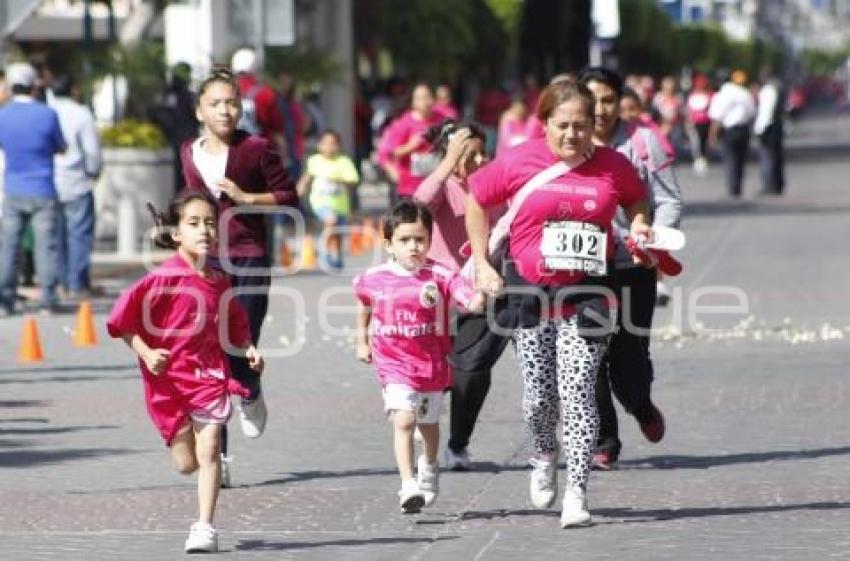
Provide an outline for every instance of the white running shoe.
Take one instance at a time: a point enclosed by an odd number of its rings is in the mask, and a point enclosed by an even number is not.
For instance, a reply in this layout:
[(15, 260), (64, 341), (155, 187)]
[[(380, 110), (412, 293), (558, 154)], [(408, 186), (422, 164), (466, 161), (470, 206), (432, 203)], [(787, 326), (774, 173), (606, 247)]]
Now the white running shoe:
[(214, 527), (209, 524), (202, 522), (194, 522), (191, 527), (189, 535), (185, 543), (185, 553), (213, 553), (218, 551), (218, 534)]
[(418, 426), (417, 426), (414, 431), (413, 437), (414, 441), (420, 443), (424, 443), (424, 438)]
[(231, 488), (232, 486), (230, 463), (232, 462), (233, 458), (232, 456), (226, 456), (223, 454), (221, 454), (221, 481), (220, 488)]
[(471, 467), (471, 462), (467, 451), (465, 448), (462, 452), (456, 453), (447, 447), (444, 452), (443, 463), (444, 467), (448, 470), (455, 471), (468, 471)]
[(263, 434), (267, 419), (267, 410), (262, 392), (254, 401), (247, 403), (244, 402), (240, 403), (240, 421), (243, 434), (249, 438), (257, 438)]
[(530, 477), (530, 495), (532, 504), (538, 508), (547, 508), (551, 507), (555, 500), (557, 492), (557, 464), (556, 460), (547, 461), (536, 458), (531, 458), (529, 462), (533, 468)]
[(430, 507), (435, 503), (439, 492), (439, 463), (429, 464), (425, 456), (421, 455), (418, 460), (417, 471), (417, 480), (419, 487), (423, 494), (425, 507)]
[(400, 506), (403, 513), (408, 514), (420, 512), (425, 503), (424, 495), (420, 489), (416, 479), (411, 479), (403, 482), (401, 489), (398, 493)]
[(586, 494), (585, 490), (579, 487), (568, 486), (565, 491), (562, 511), (560, 519), (561, 527), (564, 528), (587, 526), (591, 524), (591, 516), (588, 510)]

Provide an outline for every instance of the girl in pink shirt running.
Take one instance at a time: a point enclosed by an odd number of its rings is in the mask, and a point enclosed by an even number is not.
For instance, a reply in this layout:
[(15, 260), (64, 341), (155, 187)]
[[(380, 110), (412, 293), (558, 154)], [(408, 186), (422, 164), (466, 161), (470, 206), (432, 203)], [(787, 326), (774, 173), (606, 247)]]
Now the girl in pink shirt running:
[(148, 414), (170, 449), (173, 462), (180, 473), (189, 474), (198, 471), (199, 520), (192, 525), (185, 546), (185, 552), (213, 552), (218, 550), (217, 533), (212, 524), (221, 478), (220, 438), (222, 426), (231, 415), (230, 394), (235, 393), (247, 397), (248, 391), (231, 378), (226, 353), (243, 355), (258, 374), (263, 370), (263, 359), (251, 342), (247, 315), (232, 293), (229, 277), (205, 263), (216, 244), (217, 203), (205, 192), (191, 192), (172, 203), (168, 216), (154, 215), (160, 229), (156, 244), (177, 249), (177, 254), (125, 291), (114, 307), (107, 324), (110, 335), (124, 340), (139, 356)]
[[(394, 452), (402, 484), (398, 495), (403, 513), (413, 513), (435, 502), (438, 491), (438, 465), (439, 421), (443, 392), (452, 385), (452, 372), (446, 356), (452, 351), (447, 309), (451, 300), (469, 309), (481, 309), (484, 297), (475, 294), (468, 282), (456, 273), (427, 259), (432, 230), (432, 217), (426, 207), (409, 200), (403, 200), (395, 206), (384, 222), (385, 247), (392, 259), (387, 264), (375, 267), (354, 279), (355, 292), (359, 301), (357, 319), (357, 355), (359, 360), (375, 365), (387, 412), (394, 426)], [(418, 426), (424, 442), (424, 455), (418, 459), (418, 478), (413, 477), (413, 433)]]

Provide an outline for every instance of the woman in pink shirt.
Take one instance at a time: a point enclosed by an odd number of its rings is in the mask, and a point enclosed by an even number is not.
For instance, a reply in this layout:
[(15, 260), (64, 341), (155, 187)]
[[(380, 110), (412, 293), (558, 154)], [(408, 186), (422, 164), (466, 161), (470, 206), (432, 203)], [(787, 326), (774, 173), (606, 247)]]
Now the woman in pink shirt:
[[(452, 372), (447, 357), (451, 349), (448, 308), (452, 300), (465, 307), (474, 308), (483, 305), (483, 300), (459, 274), (427, 259), (432, 230), (432, 217), (427, 208), (410, 200), (401, 200), (384, 221), (384, 245), (392, 259), (387, 264), (375, 267), (354, 279), (355, 292), (358, 299), (357, 332), (357, 354), (360, 361), (374, 364), (382, 390), (385, 408), (394, 426), (394, 452), (402, 484), (398, 496), (403, 513), (417, 512), (423, 507), (433, 504), (439, 491), (437, 454), (439, 439), (439, 419), (443, 392), (451, 386)], [(418, 428), (424, 440), (424, 453), (417, 462), (418, 476), (413, 478), (413, 433)]]
[(198, 473), (199, 520), (192, 525), (185, 547), (186, 552), (217, 552), (217, 532), (212, 526), (221, 478), (220, 434), (231, 413), (230, 393), (247, 396), (248, 391), (231, 378), (227, 354), (242, 355), (257, 374), (262, 371), (263, 359), (252, 344), (246, 313), (232, 294), (230, 280), (222, 271), (210, 267), (208, 260), (216, 242), (218, 213), (216, 202), (206, 193), (191, 193), (173, 202), (167, 217), (156, 217), (161, 229), (157, 239), (158, 246), (177, 248), (177, 254), (125, 291), (115, 305), (107, 323), (109, 334), (124, 340), (139, 356), (148, 414), (169, 447), (176, 469), (183, 474)]
[(497, 156), (506, 150), (521, 143), (526, 141), (529, 137), (531, 132), (528, 120), (528, 108), (522, 98), (515, 98), (512, 102), (510, 106), (502, 115), (499, 122), (496, 153)]
[[(428, 257), (454, 271), (459, 271), (468, 257), (463, 255), (462, 247), (469, 245), (464, 222), (468, 195), (467, 178), (486, 162), (485, 146), (486, 138), (484, 130), (476, 123), (447, 121), (443, 125), (430, 129), (428, 137), (440, 159), (440, 165), (421, 183), (414, 196), (415, 200), (427, 206), (434, 216), (434, 229)], [(450, 359), (454, 367), (454, 381), (452, 386), (450, 434), (445, 452), (443, 465), (452, 470), (461, 471), (471, 468), (467, 448), (479, 414), (490, 388), (492, 367), (499, 359), (508, 339), (496, 336), (488, 328), (486, 316), (479, 314), (462, 314), (457, 317), (456, 333), (453, 342), (453, 353)], [(501, 208), (493, 208), (488, 216), (492, 222), (501, 216)], [(488, 344), (486, 352), (480, 352), (483, 344)]]
[[(542, 93), (537, 112), (546, 136), (522, 143), (469, 177), (470, 194), (466, 218), (476, 272), (476, 289), (497, 298), (507, 286), (507, 301), (515, 308), (514, 339), (524, 378), (523, 410), (535, 447), (529, 492), (534, 505), (546, 509), (554, 503), (557, 491), (557, 425), (563, 420), (563, 448), (567, 463), (567, 481), (560, 521), (563, 528), (589, 524), (591, 518), (587, 507), (586, 488), (599, 427), (594, 390), (595, 380), (613, 324), (610, 315), (609, 257), (613, 258), (613, 238), (609, 227), (618, 207), (622, 207), (630, 221), (632, 236), (651, 237), (645, 188), (628, 160), (611, 148), (593, 146), (594, 97), (584, 84), (559, 83), (548, 86)], [(501, 274), (494, 269), (488, 242), (489, 223), (485, 209), (510, 201), (508, 210), (494, 231), (507, 233)]]
[(418, 186), (430, 172), (434, 170), (438, 162), (425, 138), (425, 134), (431, 127), (440, 123), (445, 119), (444, 115), (434, 110), (434, 96), (429, 85), (421, 83), (414, 87), (411, 94), (410, 109), (404, 113), (386, 129), (379, 145), (379, 160), (391, 179), (396, 182), (396, 197), (411, 197)]

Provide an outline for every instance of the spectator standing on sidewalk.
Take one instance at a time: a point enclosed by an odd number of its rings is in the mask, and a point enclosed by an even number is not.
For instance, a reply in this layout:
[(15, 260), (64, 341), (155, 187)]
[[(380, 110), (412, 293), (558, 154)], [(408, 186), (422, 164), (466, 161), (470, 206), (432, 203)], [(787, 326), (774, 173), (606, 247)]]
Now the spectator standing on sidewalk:
[(781, 82), (766, 70), (762, 75), (758, 98), (757, 114), (754, 125), (754, 132), (759, 141), (759, 151), (762, 185), (761, 195), (782, 195), (785, 187), (784, 167), (783, 124), (783, 115), (785, 107), (785, 97)]
[(7, 315), (14, 314), (18, 271), (16, 259), (26, 225), (31, 223), (34, 229), (36, 265), (42, 292), (41, 309), (48, 313), (58, 308), (57, 282), (59, 203), (54, 182), (54, 155), (65, 151), (66, 146), (56, 112), (32, 97), (37, 77), (33, 67), (25, 63), (14, 63), (7, 68), (7, 78), (14, 98), (0, 109), (0, 145), (5, 152), (6, 159), (2, 221), (2, 249), (0, 255), (0, 310)]
[(171, 78), (163, 93), (160, 103), (154, 110), (153, 120), (163, 131), (171, 146), (174, 155), (175, 191), (179, 192), (185, 185), (180, 154), (180, 148), (186, 140), (193, 138), (197, 135), (199, 126), (195, 116), (195, 98), (189, 87), (191, 80), (191, 67), (186, 63), (182, 62), (175, 65), (171, 70)]
[(90, 271), (90, 261), (94, 238), (95, 212), (93, 190), (94, 182), (101, 172), (102, 160), (100, 142), (93, 115), (89, 109), (75, 99), (79, 92), (72, 78), (66, 74), (55, 78), (53, 90), (55, 95), (52, 107), (57, 113), (62, 131), (68, 146), (66, 153), (56, 156), (54, 178), (61, 209), (59, 237), (59, 279), (71, 298), (85, 297), (91, 292)]
[(712, 121), (709, 131), (709, 148), (717, 147), (721, 128), (722, 129), (723, 155), (726, 171), (726, 182), (729, 195), (734, 198), (741, 197), (744, 174), (744, 168), (749, 148), (751, 126), (756, 114), (756, 105), (750, 92), (746, 87), (748, 80), (747, 74), (741, 70), (734, 70), (729, 81), (724, 84), (712, 99), (709, 109), (709, 116)]

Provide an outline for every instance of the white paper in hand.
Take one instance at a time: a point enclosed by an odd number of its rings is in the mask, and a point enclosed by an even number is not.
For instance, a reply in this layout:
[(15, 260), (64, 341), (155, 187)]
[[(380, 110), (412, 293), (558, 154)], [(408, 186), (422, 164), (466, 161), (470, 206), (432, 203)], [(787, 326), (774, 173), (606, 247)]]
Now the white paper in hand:
[(653, 241), (646, 244), (645, 247), (649, 249), (654, 249), (668, 251), (677, 251), (682, 249), (686, 244), (686, 237), (682, 231), (674, 228), (662, 226), (653, 226), (654, 237)]

